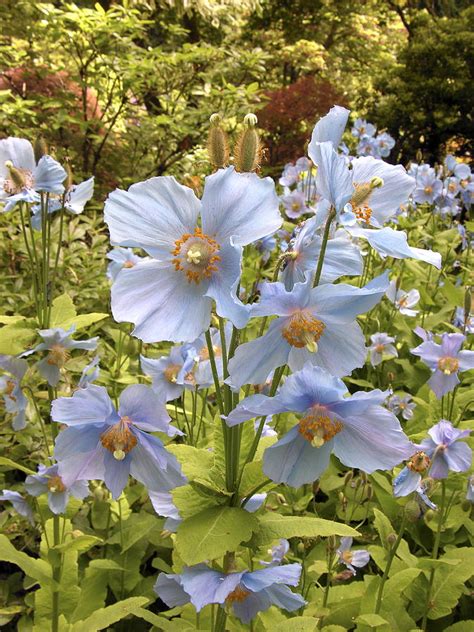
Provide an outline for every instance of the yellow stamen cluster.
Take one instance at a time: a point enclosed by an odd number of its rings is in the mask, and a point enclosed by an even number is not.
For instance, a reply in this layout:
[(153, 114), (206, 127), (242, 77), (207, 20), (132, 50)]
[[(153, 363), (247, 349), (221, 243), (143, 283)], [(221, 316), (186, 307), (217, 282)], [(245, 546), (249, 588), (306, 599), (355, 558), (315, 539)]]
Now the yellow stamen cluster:
[(130, 429), (131, 421), (129, 417), (126, 416), (121, 418), (119, 422), (109, 428), (103, 433), (101, 434), (100, 439), (102, 446), (111, 452), (116, 460), (122, 461), (126, 456), (137, 444), (137, 439)]
[[(207, 346), (203, 346), (200, 351), (199, 353), (199, 357), (200, 361), (210, 360), (209, 359), (209, 350)], [(213, 346), (214, 357), (220, 357), (222, 354), (222, 350), (220, 346), (214, 345)]]
[(179, 372), (181, 367), (179, 365), (169, 364), (164, 371), (164, 373), (165, 379), (171, 383), (176, 383), (177, 379), (177, 376)]
[(124, 262), (123, 267), (123, 268), (130, 269), (128, 268), (133, 268), (135, 264), (134, 263), (133, 261), (129, 260), (128, 260)]
[(327, 411), (321, 406), (317, 405), (310, 409), (307, 413), (299, 422), (298, 429), (299, 433), (314, 447), (320, 447), (339, 433), (343, 428), (342, 422), (331, 418), (327, 415)]
[(420, 473), (424, 472), (431, 465), (431, 461), (428, 455), (422, 451), (419, 451), (412, 456), (407, 463), (407, 467), (412, 471)]
[(450, 375), (457, 372), (459, 368), (459, 362), (456, 358), (448, 356), (442, 356), (438, 361), (438, 368), (446, 375)]
[(242, 602), (247, 598), (250, 593), (250, 591), (240, 585), (239, 585), (227, 596), (226, 601), (228, 603), (238, 602), (238, 603)]
[(354, 183), (355, 190), (350, 201), (354, 213), (359, 220), (365, 223), (369, 223), (372, 215), (372, 209), (368, 203), (371, 194), (374, 189), (380, 188), (384, 185), (384, 181), (379, 177), (374, 177), (368, 182), (358, 183)]
[(380, 354), (382, 354), (384, 351), (385, 345), (382, 343), (380, 343), (375, 346), (375, 351)]
[(67, 489), (63, 482), (61, 476), (57, 475), (50, 478), (49, 479), (47, 485), (50, 492), (57, 493), (63, 492)]
[(302, 348), (307, 347), (309, 351), (316, 352), (318, 348), (317, 343), (324, 331), (325, 327), (324, 323), (320, 321), (309, 312), (305, 310), (301, 310), (293, 313), (288, 320), (282, 330), (282, 335), (289, 344), (297, 348)]
[(176, 270), (180, 270), (184, 272), (189, 282), (194, 282), (198, 285), (204, 278), (210, 278), (218, 269), (216, 264), (221, 258), (218, 254), (219, 250), (219, 246), (217, 242), (209, 236), (203, 233), (198, 226), (193, 233), (184, 233), (181, 238), (175, 241), (175, 248), (171, 251), (174, 256), (172, 261)]
[(424, 188), (424, 192), (426, 195), (430, 195), (433, 191), (433, 188), (430, 186), (425, 186)]
[(69, 350), (59, 344), (54, 344), (51, 348), (47, 358), (47, 364), (54, 365), (60, 368), (64, 367), (70, 356)]
[(352, 563), (353, 557), (353, 553), (349, 550), (345, 551), (344, 550), (341, 554), (341, 558), (345, 563), (350, 564)]

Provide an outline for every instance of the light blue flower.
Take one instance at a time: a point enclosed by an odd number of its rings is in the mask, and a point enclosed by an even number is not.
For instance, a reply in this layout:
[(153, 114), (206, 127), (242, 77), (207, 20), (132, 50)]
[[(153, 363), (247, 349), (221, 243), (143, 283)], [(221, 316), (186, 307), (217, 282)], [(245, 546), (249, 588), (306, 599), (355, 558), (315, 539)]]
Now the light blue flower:
[(201, 564), (191, 567), (185, 567), (180, 574), (160, 574), (155, 585), (155, 592), (170, 608), (191, 602), (198, 612), (208, 604), (223, 604), (232, 609), (234, 615), (244, 624), (248, 624), (258, 613), (266, 610), (273, 605), (291, 612), (303, 607), (306, 603), (300, 595), (291, 591), (288, 586), (298, 586), (301, 572), (301, 565), (296, 563), (282, 566), (272, 566), (254, 571), (244, 571), (225, 574)]
[(32, 496), (37, 497), (47, 493), (48, 495), (48, 505), (51, 511), (56, 514), (64, 514), (69, 500), (70, 495), (80, 500), (86, 497), (89, 493), (88, 482), (81, 480), (76, 481), (69, 486), (65, 485), (58, 471), (58, 464), (47, 467), (43, 465), (38, 465), (38, 473), (34, 475), (29, 475), (25, 480), (25, 489)]
[(418, 314), (418, 310), (410, 309), (413, 307), (420, 301), (420, 295), (419, 290), (413, 289), (407, 292), (399, 288), (397, 289), (397, 280), (392, 280), (386, 293), (387, 297), (394, 305), (400, 313), (406, 316), (413, 317)]
[(397, 497), (406, 496), (418, 490), (422, 482), (422, 476), (428, 473), (431, 463), (431, 459), (428, 452), (424, 451), (421, 446), (415, 446), (417, 450), (407, 461), (406, 465), (395, 478), (393, 482), (394, 494)]
[(221, 170), (206, 178), (202, 201), (198, 200), (191, 188), (180, 185), (172, 176), (157, 177), (134, 185), (127, 191), (116, 190), (107, 198), (105, 216), (114, 245), (143, 248), (152, 258), (122, 272), (112, 288), (112, 311), (117, 322), (132, 321), (136, 326), (133, 334), (146, 342), (168, 340), (176, 342), (192, 341), (209, 328), (213, 299), (218, 314), (231, 320), (236, 327), (243, 328), (248, 321), (249, 308), (241, 303), (236, 293), (240, 277), (242, 250), (244, 246), (275, 232), (282, 223), (273, 181), (269, 178), (261, 179), (254, 173), (236, 173), (233, 168)]
[[(183, 367), (178, 377), (178, 381), (185, 383), (186, 379), (194, 387), (207, 388), (214, 384), (214, 380), (211, 367), (208, 347), (204, 336), (200, 336), (197, 340), (187, 345), (186, 366)], [(216, 364), (217, 374), (220, 380), (223, 378), (223, 356), (220, 330), (212, 327), (209, 331)], [(232, 331), (232, 327), (231, 323), (227, 321), (224, 327), (224, 334), (227, 348), (231, 340)], [(190, 361), (194, 363), (189, 366)]]
[(371, 365), (375, 367), (379, 365), (383, 361), (384, 357), (397, 357), (398, 353), (396, 347), (391, 343), (395, 342), (395, 338), (390, 336), (386, 333), (379, 332), (370, 336), (371, 342), (372, 343), (369, 347)]
[(106, 256), (110, 261), (107, 268), (107, 277), (113, 281), (115, 281), (119, 273), (124, 269), (132, 268), (138, 263), (145, 259), (135, 254), (131, 248), (116, 247), (108, 253)]
[[(12, 210), (19, 201), (31, 203), (39, 202), (39, 192), (44, 192), (56, 194), (64, 193), (63, 183), (67, 175), (65, 171), (58, 162), (48, 155), (44, 155), (36, 165), (33, 147), (29, 141), (24, 139), (10, 137), (0, 141), (0, 201), (4, 201), (4, 212)], [(14, 182), (9, 165), (14, 168), (22, 179), (22, 183)]]
[(294, 219), (298, 218), (302, 215), (308, 213), (310, 209), (307, 208), (306, 203), (306, 196), (302, 191), (296, 190), (290, 192), (286, 194), (281, 197), (281, 201), (285, 209), (285, 213), (289, 218)]
[(27, 362), (14, 356), (0, 355), (0, 368), (7, 373), (0, 376), (0, 392), (3, 396), (6, 412), (13, 415), (12, 424), (13, 429), (17, 431), (24, 429), (26, 426), (26, 412), (28, 401), (21, 388), (21, 382), (28, 368)]
[(181, 396), (185, 388), (194, 388), (193, 382), (187, 378), (194, 367), (194, 358), (188, 353), (191, 349), (191, 345), (187, 344), (172, 347), (170, 351), (169, 355), (158, 358), (148, 358), (140, 355), (141, 368), (144, 373), (152, 378), (152, 387), (157, 393), (167, 401), (171, 401)]
[(182, 519), (178, 509), (174, 504), (172, 494), (168, 492), (158, 492), (149, 490), (149, 494), (150, 500), (155, 511), (159, 516), (166, 517), (166, 520), (164, 524), (164, 529), (171, 533), (175, 533), (182, 521)]
[(416, 183), (416, 187), (413, 193), (413, 198), (416, 203), (426, 203), (430, 204), (434, 203), (435, 198), (441, 194), (443, 187), (443, 182), (434, 175), (436, 174), (428, 173), (426, 174), (422, 174), (417, 177)]
[(60, 378), (61, 370), (69, 359), (71, 350), (75, 349), (94, 350), (97, 346), (98, 337), (80, 341), (74, 340), (71, 337), (75, 331), (74, 325), (67, 330), (60, 328), (54, 328), (42, 330), (38, 330), (38, 334), (43, 338), (43, 342), (36, 346), (35, 348), (23, 353), (22, 356), (26, 356), (39, 351), (49, 351), (48, 355), (42, 360), (37, 363), (37, 367), (40, 373), (48, 382), (52, 386), (56, 386)]
[(376, 131), (376, 126), (370, 123), (368, 123), (365, 119), (359, 118), (355, 121), (351, 131), (352, 135), (357, 138), (360, 138), (364, 136), (371, 137), (375, 136)]
[(404, 396), (394, 395), (390, 397), (387, 403), (389, 409), (396, 415), (401, 414), (405, 420), (410, 420), (413, 416), (413, 412), (416, 407), (416, 403), (413, 400), (411, 395), (408, 394)]
[[(76, 185), (71, 185), (60, 199), (58, 196), (48, 198), (48, 213), (51, 214), (58, 211), (63, 207), (71, 213), (77, 215), (82, 213), (87, 202), (92, 198), (94, 189), (94, 176)], [(35, 204), (32, 208), (31, 225), (36, 230), (40, 230), (42, 221), (42, 212), (40, 204)]]
[(167, 452), (160, 439), (148, 433), (159, 431), (171, 436), (182, 433), (171, 425), (164, 401), (147, 386), (138, 384), (127, 387), (120, 395), (120, 405), (117, 413), (105, 388), (94, 385), (76, 391), (72, 397), (62, 397), (53, 401), (51, 414), (54, 421), (70, 426), (58, 434), (55, 447), (55, 457), (59, 464), (59, 473), (66, 487), (71, 486), (76, 480), (103, 479), (115, 499), (119, 496), (127, 483), (129, 474), (153, 491), (167, 491), (186, 482), (175, 457)]
[(265, 283), (262, 287), (260, 301), (252, 307), (252, 316), (279, 316), (271, 322), (265, 335), (239, 346), (229, 364), (230, 376), (227, 381), (233, 388), (239, 388), (244, 384), (262, 384), (273, 369), (288, 364), (292, 371), (301, 369), (306, 362), (322, 367), (337, 376), (349, 375), (353, 368), (364, 366), (366, 355), (365, 339), (356, 320), (357, 315), (368, 311), (380, 301), (388, 286), (388, 275), (384, 274), (362, 288), (344, 284), (331, 285), (327, 283), (312, 289), (312, 279), (308, 278), (304, 283), (297, 283), (289, 293), (281, 283)]
[(369, 392), (357, 392), (349, 396), (347, 389), (343, 382), (320, 368), (307, 364), (302, 370), (288, 377), (278, 394), (273, 398), (262, 395), (254, 395), (243, 400), (226, 419), (228, 426), (234, 426), (254, 417), (287, 412), (301, 415), (299, 422), (275, 444), (265, 450), (263, 470), (271, 480), (295, 487), (312, 482), (320, 477), (328, 466), (332, 451), (345, 466), (358, 468), (368, 473), (381, 469), (390, 469), (413, 453), (413, 445), (404, 434), (397, 418), (381, 405), (389, 393), (376, 390)]
[(288, 552), (290, 547), (288, 540), (281, 538), (278, 544), (273, 546), (268, 552), (271, 556), (271, 562), (261, 561), (261, 564), (267, 566), (271, 565), (280, 564), (283, 560)]
[[(286, 289), (290, 291), (295, 283), (304, 281), (308, 272), (315, 272), (321, 250), (322, 238), (317, 232), (318, 222), (317, 217), (312, 217), (301, 224), (294, 230), (294, 236), (289, 244), (287, 252), (291, 252), (292, 256), (286, 261), (281, 274), (281, 280), (284, 284)], [(340, 230), (327, 243), (321, 276), (320, 283), (326, 283), (331, 282), (342, 276), (354, 276), (362, 273), (363, 263), (359, 248), (353, 243), (344, 231)]]
[(458, 372), (466, 371), (474, 368), (474, 351), (460, 350), (466, 338), (463, 334), (457, 333), (448, 334), (444, 333), (441, 338), (441, 343), (440, 345), (431, 340), (427, 340), (417, 347), (411, 350), (411, 353), (418, 356), (433, 372), (428, 384), (438, 398), (453, 390), (459, 383)]
[(356, 568), (361, 568), (367, 565), (370, 560), (370, 555), (368, 551), (363, 549), (351, 550), (353, 539), (350, 537), (343, 537), (336, 552), (338, 556), (338, 561), (346, 566), (351, 571), (353, 575), (356, 575)]
[(441, 420), (428, 431), (429, 437), (423, 440), (420, 445), (421, 449), (431, 458), (431, 466), (429, 472), (429, 476), (436, 479), (447, 478), (449, 471), (460, 472), (468, 471), (472, 463), (472, 450), (468, 445), (460, 440), (469, 436), (471, 430), (460, 430), (456, 428), (447, 420)]
[(11, 502), (15, 510), (19, 514), (28, 519), (30, 524), (34, 525), (34, 516), (33, 511), (30, 505), (27, 501), (19, 492), (3, 489), (0, 497), (0, 501), (7, 501)]
[(470, 333), (474, 333), (474, 318), (472, 314), (465, 314), (465, 311), (463, 307), (457, 307), (454, 315), (453, 322), (454, 326), (460, 329), (464, 329), (465, 327), (465, 332)]
[(379, 157), (388, 157), (391, 151), (395, 145), (395, 139), (386, 132), (381, 132), (383, 133), (378, 134), (375, 140), (378, 153)]

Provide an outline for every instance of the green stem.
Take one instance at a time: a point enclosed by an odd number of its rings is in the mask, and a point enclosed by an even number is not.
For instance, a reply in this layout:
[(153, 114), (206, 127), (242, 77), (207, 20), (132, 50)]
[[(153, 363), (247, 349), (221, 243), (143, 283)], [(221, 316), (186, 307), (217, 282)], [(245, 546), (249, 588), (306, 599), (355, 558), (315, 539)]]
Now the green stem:
[(213, 632), (225, 632), (227, 615), (223, 607), (219, 606), (217, 610), (217, 614), (214, 625), (213, 630)]
[(51, 299), (48, 310), (48, 320), (51, 316), (52, 302), (54, 298), (54, 293), (56, 284), (59, 261), (60, 253), (62, 245), (63, 232), (64, 226), (64, 216), (65, 210), (64, 206), (60, 209), (59, 231), (58, 240), (56, 250), (53, 269), (51, 277), (51, 287), (50, 289)]
[[(53, 588), (52, 595), (52, 615), (51, 628), (52, 632), (58, 632), (59, 628), (59, 587), (61, 576), (61, 558), (59, 558), (59, 563), (55, 556), (53, 567), (53, 580), (59, 585)], [(60, 533), (59, 516), (55, 515), (53, 519), (53, 546), (56, 546), (60, 544)], [(58, 555), (57, 550), (53, 554)]]
[(31, 387), (25, 386), (24, 388), (30, 392), (31, 397), (32, 401), (41, 429), (48, 457), (51, 457), (51, 453), (47, 436), (45, 425), (43, 421), (42, 416), (35, 398), (34, 393)]
[(314, 279), (313, 286), (314, 287), (318, 286), (321, 277), (327, 244), (329, 238), (329, 234), (332, 222), (336, 215), (335, 209), (331, 209), (328, 215), (325, 226), (322, 240), (321, 247)]
[(379, 614), (381, 608), (383, 596), (384, 587), (389, 575), (390, 570), (398, 548), (403, 536), (405, 528), (406, 520), (406, 513), (407, 512), (403, 511), (402, 520), (400, 526), (399, 532), (396, 540), (390, 550), (389, 554), (382, 578), (379, 588), (374, 613)]
[[(442, 526), (444, 519), (444, 510), (446, 495), (446, 491), (445, 480), (441, 481), (442, 488), (441, 503), (440, 501), (439, 509), (437, 531), (435, 537), (432, 554), (432, 559), (435, 560), (438, 558)], [(430, 609), (431, 597), (435, 573), (435, 569), (434, 565), (430, 572), (429, 582), (425, 607), (425, 611), (423, 616), (421, 628), (424, 632), (427, 628), (428, 613)]]
[[(334, 551), (329, 551), (327, 561), (328, 559), (328, 571), (327, 575), (326, 584), (323, 597), (322, 608), (326, 608), (329, 600), (329, 596), (331, 584), (333, 573), (333, 569), (335, 557)], [(324, 615), (320, 617), (318, 624), (318, 630), (323, 626)]]

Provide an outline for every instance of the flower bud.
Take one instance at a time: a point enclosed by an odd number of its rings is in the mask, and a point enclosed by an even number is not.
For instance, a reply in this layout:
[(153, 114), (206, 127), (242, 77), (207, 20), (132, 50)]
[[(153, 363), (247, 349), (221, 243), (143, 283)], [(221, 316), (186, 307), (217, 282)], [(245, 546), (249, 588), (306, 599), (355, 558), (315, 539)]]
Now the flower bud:
[(464, 301), (464, 323), (466, 324), (468, 321), (471, 310), (472, 302), (472, 297), (471, 288), (467, 287), (465, 292)]
[(210, 118), (211, 125), (209, 132), (207, 146), (209, 161), (215, 170), (225, 167), (228, 163), (229, 155), (229, 150), (227, 136), (221, 125), (221, 118), (219, 114), (215, 113)]
[(262, 150), (261, 144), (258, 132), (255, 126), (258, 118), (252, 114), (247, 114), (244, 120), (246, 128), (240, 135), (235, 146), (235, 167), (237, 172), (254, 172), (260, 165)]
[(5, 166), (9, 172), (9, 177), (11, 181), (16, 188), (20, 190), (25, 187), (26, 181), (25, 177), (21, 170), (16, 168), (11, 161), (6, 161)]
[(45, 140), (40, 134), (36, 139), (34, 145), (34, 156), (37, 164), (43, 156), (48, 154), (48, 148)]
[(65, 167), (65, 168), (67, 175), (65, 180), (64, 183), (65, 190), (68, 191), (70, 190), (73, 184), (73, 176), (71, 168), (69, 162), (66, 162)]
[(425, 520), (426, 522), (430, 522), (434, 519), (435, 515), (435, 513), (433, 510), (429, 509), (428, 509), (425, 514)]
[(344, 484), (345, 486), (349, 484), (351, 481), (353, 477), (353, 470), (351, 470), (347, 472), (344, 478)]
[(397, 538), (397, 534), (392, 532), (393, 533), (388, 534), (386, 538), (386, 540), (387, 544), (391, 547), (396, 542)]
[(407, 518), (409, 522), (416, 522), (419, 518), (421, 514), (421, 509), (418, 503), (414, 500), (411, 500), (406, 503), (404, 510)]
[(337, 541), (336, 536), (332, 535), (328, 537), (327, 542), (327, 548), (329, 552), (332, 552), (336, 550), (337, 548)]
[(303, 554), (305, 551), (305, 546), (304, 542), (299, 542), (297, 545), (297, 551), (299, 554)]

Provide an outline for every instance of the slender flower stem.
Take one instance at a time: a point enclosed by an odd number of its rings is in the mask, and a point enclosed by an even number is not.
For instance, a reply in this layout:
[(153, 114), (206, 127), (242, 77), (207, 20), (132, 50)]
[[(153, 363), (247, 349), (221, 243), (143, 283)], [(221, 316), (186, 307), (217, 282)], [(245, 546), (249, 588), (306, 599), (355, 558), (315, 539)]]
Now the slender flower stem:
[(214, 627), (213, 628), (213, 632), (225, 632), (226, 623), (227, 615), (223, 607), (220, 605), (217, 609), (217, 615), (215, 619)]
[(52, 302), (54, 298), (54, 293), (58, 274), (57, 276), (60, 255), (62, 244), (64, 224), (64, 219), (65, 209), (63, 205), (60, 211), (59, 230), (58, 240), (56, 250), (53, 269), (51, 277), (51, 283), (50, 292), (51, 298), (48, 311), (48, 318), (50, 319), (51, 316)]
[[(52, 613), (51, 628), (52, 632), (58, 632), (59, 628), (59, 587), (61, 576), (61, 563), (62, 559), (60, 556), (57, 560), (55, 556), (53, 565), (53, 580), (59, 585), (53, 588), (52, 595)], [(61, 543), (60, 538), (60, 533), (59, 516), (55, 515), (53, 519), (53, 546), (57, 546)], [(58, 551), (54, 551), (54, 556), (59, 555)]]
[(394, 543), (389, 552), (389, 554), (382, 578), (378, 591), (374, 613), (379, 614), (381, 608), (383, 596), (384, 587), (389, 575), (390, 570), (397, 551), (405, 530), (406, 520), (406, 513), (407, 512), (403, 511), (402, 519), (396, 541)]
[(223, 415), (224, 413), (224, 409), (222, 397), (220, 389), (219, 378), (211, 336), (209, 330), (205, 334), (207, 346), (208, 347), (209, 357), (214, 383), (216, 394), (216, 398), (220, 414)]
[(328, 215), (325, 226), (322, 240), (321, 247), (314, 279), (313, 286), (314, 287), (318, 286), (321, 278), (322, 271), (329, 235), (330, 230), (332, 222), (336, 216), (336, 212), (335, 209), (331, 209)]
[[(446, 491), (445, 481), (442, 479), (441, 484), (442, 488), (440, 506), (439, 504), (438, 523), (432, 553), (432, 560), (437, 560), (438, 556), (440, 544), (441, 532), (445, 516), (444, 507), (445, 509)], [(432, 590), (434, 581), (435, 571), (434, 565), (430, 572), (429, 583), (427, 593), (424, 615), (422, 621), (421, 628), (424, 632), (427, 628), (428, 613), (430, 609)]]
[[(332, 579), (333, 574), (333, 570), (335, 558), (335, 554), (334, 550), (329, 550), (327, 555), (328, 569), (325, 589), (324, 592), (322, 606), (323, 610), (327, 605), (329, 600), (329, 596)], [(320, 617), (318, 624), (318, 630), (323, 626), (324, 615)]]
[(23, 387), (30, 392), (31, 398), (41, 429), (45, 445), (46, 451), (49, 457), (51, 457), (51, 451), (49, 446), (49, 442), (47, 437), (45, 425), (40, 411), (33, 392), (32, 388), (28, 386)]

